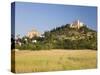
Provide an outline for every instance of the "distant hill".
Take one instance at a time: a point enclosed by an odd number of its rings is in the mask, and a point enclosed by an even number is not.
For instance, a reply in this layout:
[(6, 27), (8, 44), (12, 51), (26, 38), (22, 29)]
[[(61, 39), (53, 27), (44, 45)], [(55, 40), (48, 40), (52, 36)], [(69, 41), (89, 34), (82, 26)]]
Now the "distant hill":
[(54, 36), (59, 39), (66, 39), (75, 40), (84, 39), (88, 37), (89, 38), (93, 38), (91, 37), (96, 36), (96, 31), (95, 31), (91, 29), (86, 26), (81, 27), (80, 29), (74, 28), (70, 28), (70, 24), (67, 24), (60, 27), (56, 27), (58, 28), (52, 29), (52, 30), (45, 33), (48, 33), (50, 36), (50, 34)]
[(73, 27), (72, 29), (71, 24), (67, 24), (65, 25), (60, 26), (62, 27), (58, 27), (56, 28), (51, 30), (44, 33), (45, 37), (45, 41), (49, 42), (50, 43), (54, 45), (52, 46), (56, 46), (53, 48), (57, 48), (72, 49), (97, 49), (97, 32), (96, 31), (91, 29), (86, 26), (88, 25), (84, 25), (79, 28), (75, 27), (76, 28)]

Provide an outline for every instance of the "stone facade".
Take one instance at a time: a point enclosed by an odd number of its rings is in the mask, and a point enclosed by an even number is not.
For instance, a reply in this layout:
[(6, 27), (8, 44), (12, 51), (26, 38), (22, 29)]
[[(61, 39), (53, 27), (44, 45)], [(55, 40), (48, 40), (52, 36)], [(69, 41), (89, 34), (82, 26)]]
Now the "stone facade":
[(36, 36), (40, 36), (40, 33), (34, 29), (32, 30), (29, 32), (28, 32), (26, 36), (30, 38), (30, 39)]
[(76, 21), (75, 21), (69, 26), (72, 28), (78, 28), (79, 30), (79, 28), (84, 26), (84, 24), (78, 20)]

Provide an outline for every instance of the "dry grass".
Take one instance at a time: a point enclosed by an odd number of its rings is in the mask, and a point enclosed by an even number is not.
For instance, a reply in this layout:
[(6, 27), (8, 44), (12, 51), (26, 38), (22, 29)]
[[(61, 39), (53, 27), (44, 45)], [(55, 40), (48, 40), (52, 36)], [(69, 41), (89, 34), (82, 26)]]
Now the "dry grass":
[(15, 52), (15, 56), (16, 60), (15, 58), (16, 66), (16, 73), (31, 72), (37, 72), (52, 71), (67, 70), (72, 70), (83, 69), (87, 69), (96, 68), (97, 66), (97, 51), (93, 50), (62, 50), (58, 49), (60, 50), (49, 50), (33, 51), (28, 51), (30, 50), (23, 51), (19, 51)]

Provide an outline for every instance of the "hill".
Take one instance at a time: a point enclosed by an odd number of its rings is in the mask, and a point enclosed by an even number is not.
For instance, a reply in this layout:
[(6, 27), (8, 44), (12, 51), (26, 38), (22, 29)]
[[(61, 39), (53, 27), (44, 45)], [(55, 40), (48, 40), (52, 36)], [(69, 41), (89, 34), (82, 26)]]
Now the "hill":
[(79, 28), (80, 29), (76, 28), (72, 28), (71, 29), (70, 24), (67, 24), (60, 27), (56, 27), (58, 28), (53, 29), (50, 31), (45, 32), (44, 35), (46, 40), (44, 40), (50, 42), (48, 43), (53, 43), (53, 46), (55, 46), (55, 48), (59, 48), (70, 49), (97, 49), (97, 32), (96, 31), (89, 28), (85, 25)]

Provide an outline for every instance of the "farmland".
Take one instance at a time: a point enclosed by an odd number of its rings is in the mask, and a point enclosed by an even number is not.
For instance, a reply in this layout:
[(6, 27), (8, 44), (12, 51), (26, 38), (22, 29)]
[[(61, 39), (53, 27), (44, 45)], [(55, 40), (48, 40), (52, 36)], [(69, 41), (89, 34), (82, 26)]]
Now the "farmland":
[(37, 72), (52, 71), (70, 70), (85, 69), (89, 69), (96, 68), (97, 66), (97, 51), (95, 50), (69, 50), (65, 49), (67, 50), (63, 49), (54, 49), (50, 50), (46, 50), (34, 51), (26, 50), (16, 51), (15, 54), (15, 66), (16, 64), (15, 69), (16, 73), (32, 72)]

